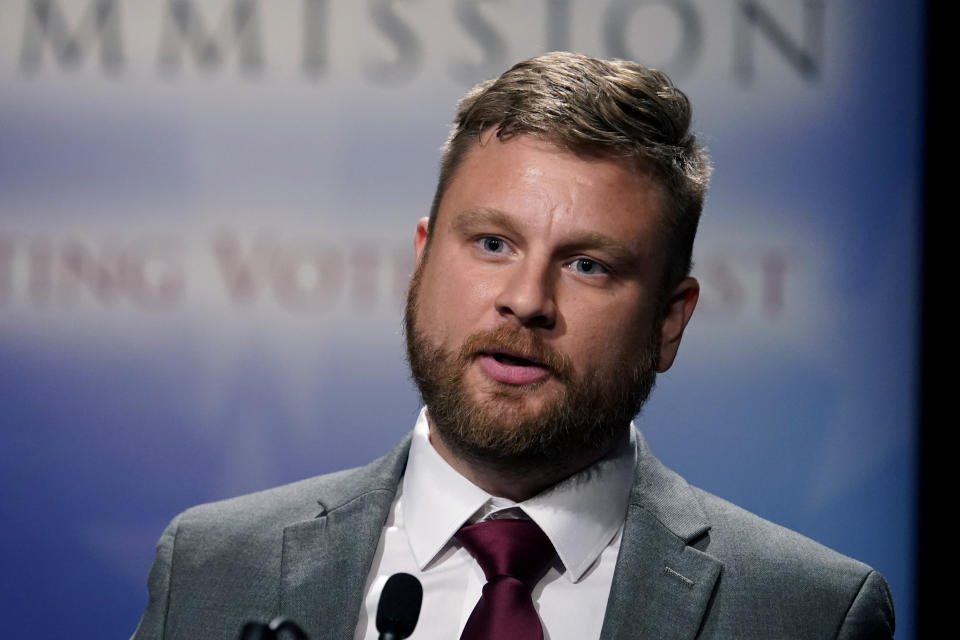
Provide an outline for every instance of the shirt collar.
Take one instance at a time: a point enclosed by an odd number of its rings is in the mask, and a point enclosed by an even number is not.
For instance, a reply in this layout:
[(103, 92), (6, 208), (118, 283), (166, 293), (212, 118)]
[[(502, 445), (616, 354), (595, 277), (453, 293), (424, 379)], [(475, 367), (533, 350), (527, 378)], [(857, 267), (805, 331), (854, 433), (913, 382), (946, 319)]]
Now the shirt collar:
[(402, 488), (402, 516), (414, 557), (422, 570), (442, 551), (459, 528), (492, 500), (501, 508), (519, 507), (538, 524), (552, 542), (566, 570), (565, 575), (573, 582), (579, 581), (619, 531), (624, 521), (636, 464), (636, 437), (634, 428), (606, 457), (542, 493), (521, 503), (514, 503), (493, 497), (466, 479), (446, 463), (429, 442), (429, 429), (424, 408), (417, 419)]

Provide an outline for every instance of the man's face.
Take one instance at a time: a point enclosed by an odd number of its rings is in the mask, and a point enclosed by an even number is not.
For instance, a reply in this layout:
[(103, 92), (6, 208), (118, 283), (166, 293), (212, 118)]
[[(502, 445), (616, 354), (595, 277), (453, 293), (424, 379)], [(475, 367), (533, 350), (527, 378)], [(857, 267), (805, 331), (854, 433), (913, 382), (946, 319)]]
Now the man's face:
[(616, 160), (581, 157), (529, 135), (502, 140), (488, 134), (463, 158), (442, 199), (428, 249), (427, 220), (420, 220), (416, 234), (417, 268), (408, 298), (407, 335), (411, 369), (427, 405), (433, 429), (458, 456), (504, 465), (558, 463), (577, 458), (596, 459), (622, 434), (651, 389), (656, 371), (669, 368), (697, 297), (696, 281), (688, 279), (663, 299), (659, 290), (666, 257), (661, 230), (662, 190), (652, 177)]

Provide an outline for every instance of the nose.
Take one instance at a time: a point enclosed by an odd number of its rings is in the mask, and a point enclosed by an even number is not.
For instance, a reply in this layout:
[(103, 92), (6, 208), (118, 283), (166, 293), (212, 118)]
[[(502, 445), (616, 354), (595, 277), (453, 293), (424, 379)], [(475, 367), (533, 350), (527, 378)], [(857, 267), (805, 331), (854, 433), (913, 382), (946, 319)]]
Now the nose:
[(495, 300), (496, 309), (501, 315), (513, 317), (522, 325), (526, 327), (552, 328), (556, 324), (557, 314), (557, 306), (555, 296), (555, 285), (550, 273), (549, 264), (540, 265), (525, 261), (511, 267)]

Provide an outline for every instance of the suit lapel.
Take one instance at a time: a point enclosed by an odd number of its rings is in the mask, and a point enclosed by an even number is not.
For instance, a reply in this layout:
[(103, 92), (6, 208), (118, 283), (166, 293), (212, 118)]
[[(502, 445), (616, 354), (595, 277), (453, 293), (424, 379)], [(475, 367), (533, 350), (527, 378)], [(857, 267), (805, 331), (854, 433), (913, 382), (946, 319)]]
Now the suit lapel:
[(723, 565), (715, 559), (689, 545), (709, 533), (709, 523), (692, 490), (682, 478), (662, 465), (650, 452), (643, 438), (638, 433), (638, 466), (601, 636), (602, 640), (637, 638), (694, 639), (699, 629)]
[(298, 622), (311, 637), (319, 640), (353, 638), (364, 594), (364, 588), (387, 516), (406, 462), (410, 441), (407, 437), (385, 457), (358, 471), (340, 475), (326, 487), (319, 499), (321, 510), (317, 518), (292, 524), (284, 529), (281, 567), (280, 614)]

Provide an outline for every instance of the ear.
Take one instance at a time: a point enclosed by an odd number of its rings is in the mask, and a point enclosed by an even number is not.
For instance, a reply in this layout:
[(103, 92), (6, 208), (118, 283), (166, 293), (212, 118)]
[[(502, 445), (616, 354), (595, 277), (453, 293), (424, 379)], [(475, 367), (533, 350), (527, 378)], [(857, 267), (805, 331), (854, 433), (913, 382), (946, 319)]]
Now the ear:
[(417, 222), (414, 240), (415, 256), (415, 267), (418, 268), (422, 259), (427, 244), (428, 236), (429, 217), (423, 217)]
[(691, 277), (687, 277), (676, 286), (672, 291), (663, 310), (661, 329), (661, 343), (657, 371), (664, 372), (671, 367), (677, 354), (684, 330), (690, 320), (699, 298), (700, 287), (698, 281)]

